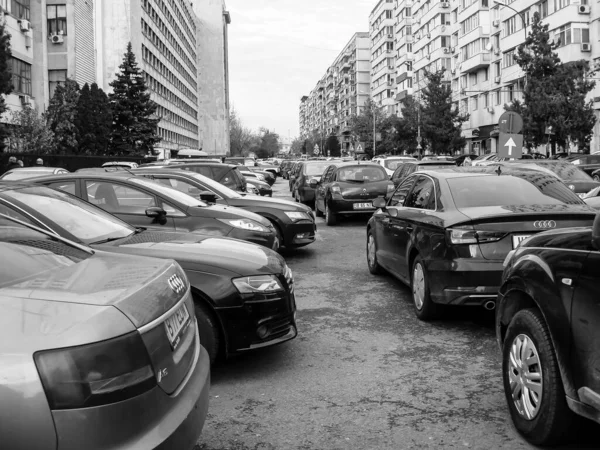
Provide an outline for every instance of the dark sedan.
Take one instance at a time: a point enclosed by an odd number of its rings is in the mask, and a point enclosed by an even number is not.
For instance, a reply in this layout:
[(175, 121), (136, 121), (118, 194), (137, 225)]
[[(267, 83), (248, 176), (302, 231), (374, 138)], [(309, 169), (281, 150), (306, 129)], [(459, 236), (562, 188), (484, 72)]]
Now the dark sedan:
[(304, 204), (310, 205), (314, 205), (315, 195), (315, 189), (310, 184), (310, 180), (313, 178), (320, 179), (324, 171), (331, 163), (330, 161), (305, 161), (300, 163), (300, 166), (296, 172), (296, 176), (294, 181), (294, 185), (292, 195), (296, 200)]
[(415, 172), (421, 170), (430, 170), (445, 169), (457, 166), (454, 161), (442, 161), (432, 160), (430, 161), (425, 161), (405, 162), (398, 166), (390, 178), (396, 188), (406, 177)]
[(315, 241), (316, 226), (312, 210), (307, 206), (281, 199), (274, 199), (240, 194), (215, 181), (194, 172), (179, 170), (172, 170), (145, 168), (133, 170), (133, 173), (147, 177), (190, 195), (197, 196), (209, 203), (215, 203), (242, 208), (262, 216), (270, 221), (274, 226), (281, 244), (287, 248), (302, 247)]
[(225, 164), (218, 162), (187, 162), (184, 160), (177, 160), (177, 163), (170, 164), (163, 166), (163, 168), (181, 170), (188, 170), (198, 173), (214, 180), (234, 190), (241, 192), (246, 192), (246, 181), (240, 172), (238, 164)]
[(353, 214), (372, 214), (375, 209), (372, 202), (377, 197), (387, 195), (394, 191), (394, 185), (389, 179), (386, 170), (379, 163), (341, 162), (328, 166), (320, 179), (314, 178), (310, 179), (310, 186), (315, 189), (315, 207), (316, 215), (325, 215), (326, 224), (330, 226), (334, 225), (340, 215)]
[(197, 198), (192, 197), (179, 191), (127, 172), (120, 171), (109, 173), (79, 173), (31, 179), (32, 183), (42, 184), (68, 192), (102, 208), (134, 226), (152, 228), (164, 231), (186, 231), (218, 236), (225, 236), (245, 240), (277, 250), (279, 246), (276, 232), (271, 223), (262, 217), (242, 209), (217, 205), (209, 205)]
[(505, 397), (515, 427), (531, 443), (542, 446), (563, 444), (572, 437), (580, 415), (600, 423), (600, 309), (597, 304), (600, 291), (600, 214), (590, 227), (549, 231), (525, 240), (507, 260), (498, 299), (496, 315), (496, 335), (502, 351), (502, 372)]
[(216, 356), (273, 345), (292, 339), (297, 335), (292, 273), (281, 256), (266, 248), (238, 240), (187, 233), (157, 231), (135, 228), (97, 207), (66, 193), (43, 186), (12, 183), (0, 183), (0, 213), (28, 222), (65, 238), (103, 251), (164, 258), (176, 260), (184, 269), (189, 280), (202, 344), (214, 362)]
[(441, 311), (441, 305), (482, 305), (489, 309), (493, 309), (500, 284), (504, 259), (521, 241), (538, 232), (549, 229), (591, 225), (595, 215), (594, 210), (554, 176), (531, 170), (506, 169), (497, 174), (497, 167), (475, 169), (459, 168), (415, 173), (402, 182), (387, 202), (382, 197), (373, 203), (380, 208), (369, 221), (367, 229), (367, 257), (369, 270), (374, 273), (384, 269), (411, 287), (415, 313), (420, 320), (434, 319)]

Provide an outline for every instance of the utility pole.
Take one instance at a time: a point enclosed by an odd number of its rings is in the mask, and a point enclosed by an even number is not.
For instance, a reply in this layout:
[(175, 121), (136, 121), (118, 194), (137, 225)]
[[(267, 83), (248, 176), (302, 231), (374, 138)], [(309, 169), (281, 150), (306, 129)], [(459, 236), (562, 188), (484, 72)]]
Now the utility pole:
[(376, 153), (376, 122), (375, 109), (373, 106), (372, 110), (373, 114), (373, 157), (375, 157)]

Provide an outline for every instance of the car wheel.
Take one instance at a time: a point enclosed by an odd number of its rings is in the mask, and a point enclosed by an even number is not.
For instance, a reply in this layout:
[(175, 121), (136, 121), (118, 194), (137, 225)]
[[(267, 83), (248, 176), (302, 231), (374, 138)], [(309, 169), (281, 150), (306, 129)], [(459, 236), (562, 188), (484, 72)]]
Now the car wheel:
[(198, 329), (201, 345), (206, 349), (209, 356), (211, 365), (214, 363), (219, 353), (220, 339), (218, 325), (212, 313), (207, 306), (203, 305), (200, 301), (194, 300), (195, 310), (195, 314), (198, 324)]
[(294, 198), (296, 202), (300, 202), (299, 195), (299, 193), (296, 189), (294, 192)]
[(594, 175), (593, 178), (594, 181), (599, 182), (600, 182), (600, 175)]
[(367, 256), (368, 268), (371, 274), (377, 275), (381, 273), (381, 268), (377, 261), (376, 250), (376, 244), (375, 239), (370, 229), (367, 234)]
[(325, 201), (325, 221), (327, 226), (332, 226), (336, 224), (337, 219), (336, 214), (332, 211), (330, 207), (329, 202)]
[(315, 213), (316, 217), (323, 217), (323, 212), (318, 208), (318, 204), (315, 198)]
[(284, 244), (282, 234), (279, 227), (275, 222), (271, 221), (271, 223), (273, 226), (275, 230), (277, 246), (275, 247), (272, 249), (279, 252)]
[(569, 430), (576, 418), (567, 405), (563, 384), (547, 326), (540, 312), (535, 309), (526, 309), (518, 312), (511, 321), (503, 343), (502, 356), (502, 368), (504, 391), (514, 425), (527, 440), (536, 445), (542, 446), (551, 444), (556, 445), (569, 434)]
[(414, 308), (417, 318), (423, 321), (428, 321), (434, 319), (438, 316), (438, 306), (431, 299), (428, 282), (428, 275), (421, 257), (417, 256), (412, 266), (411, 287)]

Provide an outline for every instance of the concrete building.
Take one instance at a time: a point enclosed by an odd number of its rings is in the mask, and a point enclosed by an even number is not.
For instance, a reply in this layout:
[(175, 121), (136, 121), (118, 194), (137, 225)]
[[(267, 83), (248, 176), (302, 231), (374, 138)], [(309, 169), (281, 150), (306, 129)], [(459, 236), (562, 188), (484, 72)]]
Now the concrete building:
[(387, 114), (392, 114), (396, 111), (394, 96), (395, 96), (396, 62), (394, 47), (395, 19), (394, 13), (395, 7), (395, 0), (379, 0), (369, 16), (369, 34), (371, 42), (371, 99), (377, 104), (383, 106)]
[(158, 128), (158, 135), (163, 139), (160, 146), (169, 150), (177, 150), (185, 148), (200, 149), (199, 132), (199, 89), (198, 22), (191, 2), (187, 0), (128, 0), (114, 1), (100, 0), (96, 9), (96, 30), (98, 67), (97, 74), (98, 85), (108, 92), (111, 90), (109, 83), (115, 78), (129, 42), (131, 43), (140, 68), (145, 74), (152, 100), (158, 104), (158, 114), (161, 118)]
[(195, 0), (192, 5), (198, 19), (198, 28), (197, 49), (199, 72), (198, 82), (199, 112), (199, 135), (201, 149), (210, 154), (224, 154), (229, 151), (230, 144), (229, 125), (229, 112), (230, 108), (229, 89), (228, 32), (228, 25), (232, 22), (223, 0)]

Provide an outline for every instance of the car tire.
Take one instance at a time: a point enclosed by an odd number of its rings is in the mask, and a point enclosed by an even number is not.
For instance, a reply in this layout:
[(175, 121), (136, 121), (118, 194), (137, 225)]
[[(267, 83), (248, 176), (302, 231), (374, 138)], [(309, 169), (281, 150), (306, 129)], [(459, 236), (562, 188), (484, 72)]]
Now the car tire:
[(594, 181), (599, 182), (600, 182), (600, 175), (594, 175), (593, 178)]
[[(518, 312), (513, 318), (508, 326), (502, 349), (502, 371), (505, 396), (513, 422), (518, 431), (532, 444), (540, 446), (561, 444), (568, 437), (576, 419), (566, 402), (563, 384), (548, 328), (540, 312), (536, 309), (526, 309)], [(532, 385), (532, 379), (535, 379), (537, 394), (533, 389), (523, 392), (522, 384), (524, 378)], [(528, 359), (537, 355), (538, 364), (529, 364), (526, 371), (523, 366), (527, 360), (523, 361), (524, 352), (529, 355)], [(513, 388), (522, 394), (520, 398), (513, 398)], [(522, 403), (523, 394), (527, 395), (529, 402)]]
[(434, 303), (431, 298), (428, 282), (428, 275), (425, 266), (421, 257), (417, 256), (413, 263), (411, 273), (411, 290), (415, 314), (419, 320), (426, 321), (432, 320), (438, 317), (439, 311), (439, 306)]
[(275, 230), (276, 235), (276, 239), (278, 240), (279, 245), (277, 251), (279, 252), (281, 251), (281, 247), (285, 245), (283, 241), (283, 236), (279, 227), (278, 224), (271, 220), (270, 221), (273, 226)]
[(325, 201), (325, 222), (327, 226), (333, 226), (336, 224), (337, 220), (336, 214), (331, 210), (330, 206), (328, 201)]
[(318, 205), (315, 198), (315, 213), (316, 217), (323, 217), (324, 214), (323, 213), (318, 207)]
[(367, 244), (366, 248), (367, 256), (367, 261), (369, 272), (374, 275), (381, 274), (382, 270), (380, 265), (378, 264), (376, 252), (376, 244), (375, 239), (371, 230), (369, 229), (367, 233)]
[(212, 312), (209, 308), (200, 301), (195, 299), (194, 303), (195, 309), (195, 314), (198, 325), (198, 330), (201, 344), (206, 350), (209, 356), (211, 365), (216, 361), (220, 348), (220, 338), (218, 324)]

